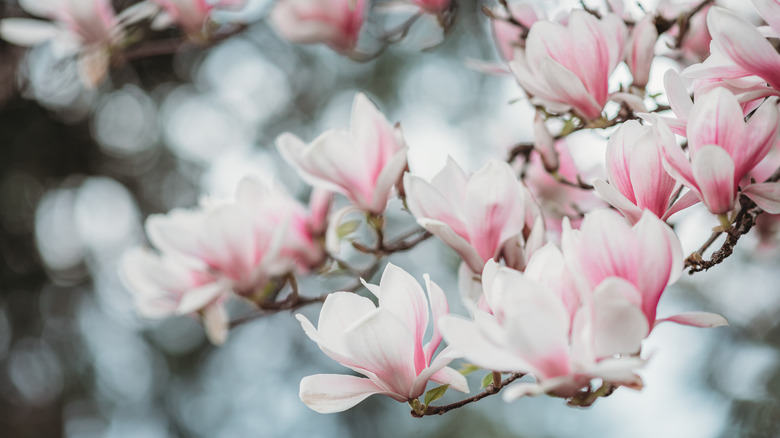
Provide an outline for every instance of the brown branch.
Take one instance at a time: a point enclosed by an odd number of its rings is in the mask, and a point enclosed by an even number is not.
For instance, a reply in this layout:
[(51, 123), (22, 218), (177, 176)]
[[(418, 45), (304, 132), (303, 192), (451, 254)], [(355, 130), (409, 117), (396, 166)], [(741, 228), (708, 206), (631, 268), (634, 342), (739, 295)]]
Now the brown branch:
[(522, 378), (526, 374), (514, 373), (507, 378), (499, 382), (498, 385), (492, 383), (486, 387), (484, 391), (474, 396), (451, 404), (439, 406), (427, 406), (424, 412), (420, 413), (416, 412), (412, 409), (411, 413), (412, 417), (419, 418), (428, 415), (442, 415), (450, 411), (480, 400), (498, 393), (502, 388), (518, 379)]
[(707, 6), (713, 4), (715, 0), (703, 0), (686, 13), (680, 15), (674, 19), (668, 19), (659, 14), (655, 18), (655, 25), (659, 35), (668, 31), (676, 24), (678, 27), (678, 34), (674, 46), (675, 49), (679, 49), (682, 45), (682, 43), (690, 28), (690, 22), (693, 17), (694, 16)]
[[(685, 260), (685, 267), (689, 269), (689, 274), (692, 275), (697, 272), (705, 271), (714, 266), (721, 263), (733, 253), (733, 250), (741, 236), (748, 233), (756, 223), (757, 218), (764, 211), (751, 200), (741, 193), (739, 196), (740, 210), (735, 219), (730, 229), (726, 231), (726, 239), (719, 249), (711, 255), (709, 260), (703, 260), (703, 254), (717, 239), (724, 231), (715, 231), (702, 246)], [(763, 182), (767, 183), (777, 182), (780, 178), (780, 167), (771, 176)]]

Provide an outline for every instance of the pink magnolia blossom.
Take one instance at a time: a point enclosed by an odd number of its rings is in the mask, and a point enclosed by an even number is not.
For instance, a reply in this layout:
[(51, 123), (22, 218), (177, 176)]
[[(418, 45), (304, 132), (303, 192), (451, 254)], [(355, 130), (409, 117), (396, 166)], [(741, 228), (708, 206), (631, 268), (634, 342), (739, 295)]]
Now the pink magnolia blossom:
[[(541, 154), (532, 154), (528, 163), (517, 163), (525, 169), (524, 182), (540, 206), (544, 217), (548, 238), (559, 239), (562, 229), (562, 221), (565, 217), (575, 228), (581, 220), (581, 212), (607, 206), (593, 191), (585, 190), (567, 185), (556, 179), (547, 169)], [(578, 166), (571, 154), (569, 144), (576, 146), (576, 139), (571, 136), (553, 142), (554, 154), (549, 152), (550, 145), (538, 146), (540, 135), (536, 135), (535, 143), (537, 150), (545, 148), (547, 156), (554, 156), (557, 163), (557, 174), (569, 181), (577, 181), (578, 177), (587, 180), (596, 170)]]
[(353, 104), (350, 130), (333, 130), (323, 133), (308, 145), (295, 136), (289, 133), (282, 134), (277, 140), (278, 149), (287, 162), (295, 168), (303, 179), (314, 186), (342, 193), (359, 208), (376, 215), (383, 213), (395, 184), (400, 180), (407, 163), (406, 155), (407, 149), (400, 127), (393, 127), (371, 101), (363, 93), (357, 93)]
[[(347, 410), (371, 395), (382, 394), (402, 402), (414, 400), (424, 393), (428, 381), (446, 384), (459, 391), (468, 392), (468, 385), (464, 376), (447, 366), (456, 356), (451, 349), (446, 348), (433, 358), (442, 338), (436, 325), (449, 311), (445, 293), (425, 275), (427, 298), (418, 282), (401, 268), (388, 264), (378, 285), (364, 284), (378, 300), (377, 308), (370, 299), (346, 292), (337, 292), (328, 296), (321, 310), (317, 329), (304, 315), (296, 315), (307, 335), (331, 358), (365, 377), (349, 375), (321, 374), (305, 377), (300, 383), (300, 398), (310, 408), (321, 413), (332, 413)], [(434, 330), (429, 342), (423, 344), (430, 317), (432, 317)]]
[(214, 200), (198, 210), (175, 210), (165, 215), (151, 215), (147, 221), (146, 228), (149, 239), (158, 252), (145, 249), (134, 249), (125, 255), (120, 269), (124, 282), (133, 294), (138, 310), (143, 316), (158, 318), (174, 314), (202, 313), (210, 338), (217, 344), (225, 340), (228, 322), (223, 303), (232, 295), (255, 297), (262, 294), (272, 278), (296, 270), (303, 271), (322, 262), (324, 254), (316, 240), (310, 225), (320, 220), (310, 216), (299, 203), (276, 188), (268, 187), (246, 178), (240, 185), (235, 201), (218, 202)]
[(354, 50), (370, 4), (369, 0), (278, 0), (271, 13), (271, 22), (277, 32), (283, 37), (295, 43), (307, 44), (320, 43), (326, 44), (338, 52), (348, 54)]
[[(648, 324), (636, 304), (637, 291), (634, 286), (621, 278), (609, 278), (599, 285), (588, 300), (578, 306), (567, 306), (565, 298), (556, 291), (552, 284), (540, 282), (510, 268), (500, 268), (491, 260), (482, 275), (484, 290), (494, 310), (493, 315), (477, 309), (473, 322), (449, 315), (441, 320), (440, 328), (447, 342), (463, 354), (466, 360), (486, 369), (532, 374), (536, 379), (536, 383), (516, 383), (503, 390), (504, 400), (510, 401), (522, 396), (549, 393), (570, 397), (597, 377), (612, 384), (641, 388), (641, 379), (633, 371), (644, 363), (637, 356), (642, 342), (648, 331)], [(532, 256), (531, 264), (538, 256), (552, 262), (558, 249), (549, 244)]]
[(615, 14), (605, 14), (600, 20), (583, 10), (575, 10), (570, 14), (566, 25), (549, 21), (539, 21), (531, 27), (524, 50), (520, 48), (510, 65), (519, 83), (536, 103), (543, 105), (552, 112), (564, 112), (570, 109), (585, 119), (598, 119), (609, 97), (608, 80), (612, 71), (623, 58), (627, 30), (622, 20)]
[[(686, 129), (690, 159), (686, 157), (669, 130), (661, 120), (657, 120), (655, 127), (656, 136), (661, 145), (666, 169), (676, 180), (690, 188), (714, 214), (726, 214), (734, 208), (740, 181), (751, 170), (768, 154), (778, 135), (778, 111), (775, 98), (768, 100), (759, 107), (747, 123), (743, 118), (743, 110), (736, 97), (724, 88), (717, 88), (698, 98), (692, 107)], [(752, 190), (762, 191), (762, 185)]]
[(646, 86), (648, 82), (651, 65), (655, 56), (654, 49), (656, 43), (658, 39), (658, 33), (654, 23), (654, 17), (648, 14), (635, 24), (631, 31), (628, 43), (626, 47), (626, 62), (633, 76), (633, 85), (642, 88)]
[[(723, 67), (718, 70), (726, 77), (737, 77), (746, 75), (755, 75), (761, 77), (776, 91), (780, 91), (780, 56), (766, 37), (753, 25), (728, 10), (718, 7), (712, 7), (708, 13), (707, 21), (713, 40), (713, 44), (726, 57), (735, 63), (739, 68), (733, 68)], [(773, 0), (754, 0), (754, 4), (762, 16), (771, 26), (771, 31), (776, 37), (780, 31), (780, 4)]]
[(644, 210), (648, 210), (658, 217), (664, 220), (677, 212), (698, 202), (695, 192), (688, 192), (671, 206), (670, 201), (677, 188), (675, 181), (664, 168), (660, 150), (651, 127), (641, 125), (639, 122), (631, 120), (622, 124), (609, 139), (606, 155), (606, 164), (608, 183), (602, 180), (596, 180), (594, 184), (596, 191), (608, 202), (617, 209), (632, 223), (638, 222)]
[(666, 224), (647, 212), (633, 228), (614, 212), (605, 209), (586, 214), (581, 230), (567, 230), (564, 236), (563, 253), (550, 243), (533, 254), (524, 272), (500, 267), (492, 260), (487, 263), (482, 274), (484, 305), (474, 311), (473, 322), (450, 316), (443, 318), (439, 326), (447, 342), (468, 360), (486, 369), (533, 374), (537, 382), (515, 384), (505, 390), (504, 400), (550, 392), (565, 397), (571, 396), (597, 378), (614, 385), (641, 388), (642, 381), (633, 371), (644, 363), (640, 356), (641, 342), (659, 321), (668, 321), (704, 327), (712, 327), (727, 324), (721, 315), (693, 312), (656, 320), (656, 310), (661, 294), (667, 285), (678, 277), (682, 269), (682, 255), (676, 238)]
[[(683, 58), (693, 60), (694, 62), (702, 60), (708, 57), (710, 53), (710, 47), (711, 37), (708, 30), (706, 17), (711, 6), (707, 5), (692, 17), (688, 22), (688, 26), (680, 48), (682, 53)], [(670, 20), (674, 20), (682, 14), (690, 10), (698, 4), (698, 0), (662, 0), (659, 4), (657, 8), (658, 13), (666, 19)], [(672, 38), (675, 43), (680, 31), (679, 27), (676, 23), (672, 28), (664, 33), (667, 37)]]
[(586, 280), (586, 289), (592, 290), (609, 277), (619, 277), (633, 285), (638, 293), (636, 302), (651, 328), (660, 321), (671, 321), (694, 326), (709, 327), (725, 324), (725, 320), (719, 315), (698, 312), (682, 314), (658, 320), (656, 316), (657, 305), (665, 288), (679, 278), (683, 269), (683, 256), (679, 239), (669, 227), (649, 211), (645, 211), (638, 222), (632, 226), (613, 210), (601, 209), (587, 213), (579, 230), (565, 230), (562, 242), (563, 254), (576, 275)]
[(12, 43), (24, 46), (31, 46), (52, 40), (57, 44), (57, 49), (64, 54), (78, 53), (78, 69), (86, 84), (92, 86), (97, 85), (107, 73), (110, 56), (109, 49), (112, 44), (119, 39), (122, 32), (119, 19), (115, 14), (110, 0), (28, 0), (20, 3), (31, 14), (47, 18), (50, 22), (40, 20), (20, 18), (11, 18), (0, 20), (0, 37)]
[(147, 0), (158, 5), (163, 11), (159, 16), (155, 18), (153, 25), (156, 28), (164, 28), (173, 25), (177, 25), (191, 35), (200, 35), (204, 32), (204, 28), (210, 18), (213, 11), (220, 8), (238, 8), (243, 6), (246, 0), (219, 0), (215, 1), (201, 0)]
[(504, 162), (494, 160), (470, 177), (450, 158), (443, 170), (438, 173), (430, 183), (408, 173), (404, 177), (407, 205), (420, 224), (455, 250), (474, 273), (480, 273), (486, 261), (504, 254), (508, 261), (518, 268), (522, 268), (527, 258), (534, 250), (542, 245), (544, 240), (544, 225), (532, 196), (517, 178), (511, 167)]

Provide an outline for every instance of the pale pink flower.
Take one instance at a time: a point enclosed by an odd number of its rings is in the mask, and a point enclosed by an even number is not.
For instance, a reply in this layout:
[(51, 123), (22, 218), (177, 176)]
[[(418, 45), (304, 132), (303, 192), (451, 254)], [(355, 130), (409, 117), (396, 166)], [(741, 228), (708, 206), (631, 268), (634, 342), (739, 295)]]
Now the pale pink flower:
[[(337, 292), (328, 296), (321, 310), (317, 329), (304, 315), (296, 315), (307, 335), (331, 358), (365, 377), (334, 374), (321, 374), (305, 377), (300, 383), (300, 398), (310, 408), (321, 413), (332, 413), (347, 410), (373, 394), (383, 394), (401, 402), (413, 401), (424, 393), (428, 381), (446, 384), (459, 391), (468, 392), (468, 385), (464, 376), (447, 366), (457, 356), (447, 347), (433, 358), (442, 338), (437, 327), (440, 319), (450, 311), (444, 292), (425, 275), (427, 298), (418, 282), (401, 268), (388, 264), (378, 286), (366, 284), (367, 289), (378, 298), (378, 307), (369, 299), (349, 292)], [(423, 343), (430, 317), (434, 328), (429, 342)]]
[(658, 33), (654, 23), (654, 17), (648, 13), (638, 22), (634, 26), (631, 31), (628, 43), (626, 47), (626, 62), (633, 77), (633, 85), (642, 88), (646, 86), (648, 82), (651, 65), (655, 56), (654, 49), (656, 43), (658, 39)]
[(284, 38), (295, 43), (307, 44), (322, 43), (326, 44), (338, 52), (348, 54), (354, 50), (370, 4), (369, 0), (278, 0), (275, 5), (270, 16), (271, 22), (276, 31)]
[(98, 84), (107, 72), (110, 58), (109, 47), (120, 38), (122, 31), (119, 18), (115, 14), (110, 0), (28, 0), (20, 3), (31, 14), (43, 17), (53, 21), (18, 18), (11, 18), (0, 20), (0, 37), (12, 43), (23, 46), (34, 46), (50, 40), (56, 43), (57, 50), (66, 55), (77, 53), (79, 71), (87, 85), (93, 86)]
[(671, 321), (694, 326), (709, 327), (725, 324), (725, 320), (719, 315), (704, 313), (686, 313), (658, 320), (656, 316), (657, 305), (665, 288), (679, 278), (683, 269), (682, 249), (678, 238), (668, 226), (649, 211), (645, 211), (638, 222), (632, 226), (613, 210), (601, 209), (587, 213), (579, 230), (565, 230), (562, 242), (563, 253), (575, 275), (586, 280), (586, 289), (593, 290), (607, 278), (616, 277), (622, 278), (635, 287), (638, 294), (636, 302), (651, 328), (660, 321)]
[(543, 105), (552, 112), (563, 112), (571, 110), (586, 119), (598, 119), (609, 97), (608, 80), (611, 73), (623, 57), (627, 30), (622, 20), (616, 14), (605, 14), (600, 20), (583, 10), (574, 10), (569, 16), (567, 25), (549, 21), (538, 21), (531, 27), (524, 49), (520, 48), (510, 65), (519, 83), (536, 103)]
[[(728, 213), (733, 209), (740, 180), (766, 156), (777, 138), (778, 130), (778, 111), (775, 98), (770, 99), (759, 107), (747, 123), (743, 118), (743, 110), (736, 97), (724, 88), (717, 88), (698, 98), (692, 107), (686, 129), (690, 159), (686, 157), (683, 151), (677, 144), (671, 132), (660, 119), (655, 122), (656, 139), (661, 143), (665, 167), (674, 178), (694, 191), (711, 212), (719, 215)], [(752, 190), (761, 190), (760, 186)]]
[[(707, 5), (689, 20), (687, 29), (680, 48), (684, 58), (692, 60), (695, 62), (702, 60), (708, 57), (710, 53), (710, 45), (711, 39), (706, 20), (707, 14), (711, 6)], [(658, 13), (668, 20), (676, 20), (680, 15), (689, 11), (698, 4), (698, 0), (685, 0), (681, 1), (673, 0), (662, 0), (657, 8)], [(676, 23), (672, 28), (665, 33), (666, 37), (671, 38), (676, 44), (676, 39), (679, 34), (679, 27)]]
[[(637, 291), (633, 285), (619, 278), (609, 278), (599, 285), (582, 305), (570, 306), (552, 284), (537, 281), (526, 274), (507, 268), (501, 268), (491, 260), (486, 266), (482, 276), (485, 295), (490, 298), (493, 315), (477, 309), (472, 322), (451, 315), (441, 319), (440, 329), (449, 344), (463, 354), (466, 360), (486, 369), (531, 374), (536, 378), (536, 383), (515, 383), (504, 390), (504, 400), (510, 401), (523, 396), (550, 393), (565, 397), (572, 396), (596, 378), (617, 385), (641, 388), (641, 379), (633, 371), (644, 363), (637, 357), (642, 341), (649, 331), (648, 324), (636, 304)], [(534, 254), (531, 264), (536, 257), (547, 258), (554, 255), (556, 248), (550, 244)]]
[(644, 210), (648, 210), (656, 216), (664, 220), (677, 212), (698, 202), (695, 192), (688, 192), (672, 205), (670, 205), (671, 199), (677, 188), (675, 181), (664, 168), (660, 150), (652, 128), (641, 124), (637, 121), (631, 120), (624, 123), (613, 133), (608, 142), (605, 162), (608, 178), (608, 183), (602, 180), (595, 180), (594, 185), (597, 192), (609, 203), (616, 208), (632, 223), (638, 222)]
[(417, 219), (418, 223), (455, 250), (474, 273), (479, 273), (488, 259), (500, 257), (504, 251), (512, 254), (506, 259), (519, 269), (524, 266), (528, 256), (544, 243), (544, 224), (532, 196), (517, 178), (511, 167), (505, 162), (493, 160), (470, 177), (450, 158), (444, 168), (429, 183), (418, 177), (407, 173), (404, 177), (404, 187), (407, 195), (406, 201), (410, 211)]
[(241, 8), (244, 4), (246, 0), (219, 0), (215, 1), (201, 0), (147, 0), (161, 7), (162, 11), (154, 20), (153, 27), (158, 28), (163, 28), (175, 25), (180, 26), (183, 30), (192, 35), (201, 35), (212, 14), (213, 11), (223, 8)]
[(376, 215), (383, 213), (395, 185), (401, 178), (407, 163), (406, 155), (407, 149), (400, 127), (393, 127), (371, 101), (363, 93), (357, 93), (352, 107), (351, 130), (333, 130), (323, 133), (308, 145), (291, 133), (282, 134), (277, 140), (278, 149), (286, 161), (295, 168), (303, 179), (314, 186), (342, 193), (359, 208)]
[[(581, 213), (595, 208), (607, 206), (592, 190), (585, 190), (561, 183), (546, 169), (540, 154), (532, 154), (529, 163), (518, 163), (525, 169), (525, 176), (523, 180), (541, 208), (549, 238), (558, 239), (562, 230), (562, 219), (567, 218), (575, 228), (581, 220)], [(557, 160), (557, 174), (569, 181), (577, 181), (580, 177), (587, 181), (595, 169), (580, 168), (572, 157), (569, 144), (576, 143), (573, 135), (566, 138), (554, 141), (555, 156)], [(551, 157), (549, 145), (543, 147)], [(535, 136), (538, 143), (539, 136)]]
[(310, 225), (314, 222), (302, 205), (278, 188), (272, 188), (246, 178), (241, 184), (235, 201), (211, 202), (197, 210), (174, 210), (165, 215), (153, 215), (148, 218), (146, 228), (149, 240), (159, 253), (142, 248), (131, 251), (123, 258), (120, 270), (123, 280), (134, 296), (139, 313), (148, 317), (164, 317), (175, 313), (179, 314), (202, 313), (210, 338), (217, 343), (225, 339), (228, 321), (223, 305), (230, 296), (235, 295), (257, 298), (261, 297), (273, 278), (296, 270), (304, 272), (322, 261), (324, 254), (313, 233)]
[[(780, 91), (780, 56), (764, 35), (750, 23), (727, 10), (719, 7), (712, 7), (708, 13), (707, 21), (713, 40), (713, 44), (726, 57), (735, 63), (738, 69), (725, 67), (719, 69), (723, 77), (739, 77), (746, 74), (759, 76), (777, 91)], [(773, 0), (755, 0), (754, 4), (762, 16), (771, 26), (771, 33), (776, 37), (780, 31), (780, 4)]]

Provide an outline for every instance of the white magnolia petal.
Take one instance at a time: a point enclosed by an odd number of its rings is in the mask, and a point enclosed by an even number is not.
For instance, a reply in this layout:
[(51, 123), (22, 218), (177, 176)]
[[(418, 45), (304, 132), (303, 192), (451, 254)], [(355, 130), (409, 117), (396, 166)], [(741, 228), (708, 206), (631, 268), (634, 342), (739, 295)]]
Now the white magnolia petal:
[(718, 314), (707, 312), (686, 312), (658, 320), (655, 323), (656, 325), (662, 322), (674, 322), (683, 325), (687, 325), (696, 327), (709, 328), (729, 325), (725, 317)]
[(301, 380), (299, 396), (302, 402), (317, 413), (332, 413), (341, 412), (351, 408), (372, 395), (385, 393), (378, 386), (369, 379), (346, 375), (330, 374), (320, 374), (305, 377)]

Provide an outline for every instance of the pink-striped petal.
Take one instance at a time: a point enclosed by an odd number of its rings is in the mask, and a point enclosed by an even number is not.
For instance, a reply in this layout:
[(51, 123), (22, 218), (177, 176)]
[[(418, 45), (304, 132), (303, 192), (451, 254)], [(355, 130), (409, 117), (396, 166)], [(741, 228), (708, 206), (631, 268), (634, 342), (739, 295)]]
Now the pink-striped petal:
[(658, 320), (655, 323), (656, 325), (662, 322), (674, 322), (679, 324), (697, 327), (708, 328), (723, 326), (729, 326), (728, 321), (722, 316), (718, 314), (706, 312), (686, 312)]
[(780, 183), (760, 183), (756, 184), (752, 184), (743, 189), (743, 193), (765, 211), (771, 214), (780, 214)]
[(319, 374), (304, 377), (301, 381), (299, 396), (302, 402), (317, 413), (332, 413), (341, 412), (351, 408), (372, 395), (379, 394), (392, 395), (385, 392), (369, 379), (346, 375), (328, 374)]
[(736, 195), (734, 163), (729, 155), (723, 148), (713, 145), (706, 145), (701, 148), (692, 163), (692, 172), (702, 196), (702, 201), (713, 214), (724, 214), (730, 212), (733, 208)]

